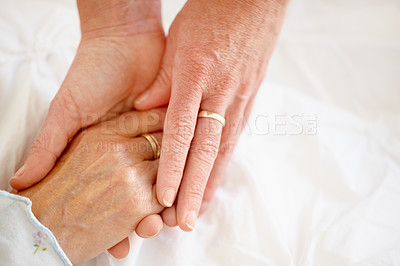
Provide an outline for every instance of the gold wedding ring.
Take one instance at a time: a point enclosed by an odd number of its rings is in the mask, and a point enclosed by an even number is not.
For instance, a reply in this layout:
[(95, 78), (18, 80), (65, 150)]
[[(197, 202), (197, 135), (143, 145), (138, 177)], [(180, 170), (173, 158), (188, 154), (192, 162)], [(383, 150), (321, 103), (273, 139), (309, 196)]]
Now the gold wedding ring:
[(209, 111), (202, 110), (204, 111), (200, 111), (198, 115), (199, 118), (210, 118), (219, 121), (222, 125), (224, 128), (225, 124), (225, 118), (219, 114)]
[(154, 136), (155, 135), (149, 134), (142, 134), (141, 136), (147, 139), (149, 142), (152, 148), (153, 152), (153, 160), (159, 159), (160, 157), (160, 153), (161, 147), (158, 141)]

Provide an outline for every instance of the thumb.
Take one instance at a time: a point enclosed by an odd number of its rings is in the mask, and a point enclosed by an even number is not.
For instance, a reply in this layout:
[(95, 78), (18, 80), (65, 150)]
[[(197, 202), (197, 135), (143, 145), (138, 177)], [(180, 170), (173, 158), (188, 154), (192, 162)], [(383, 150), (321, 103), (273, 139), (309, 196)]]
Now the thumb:
[(71, 108), (75, 105), (68, 105), (65, 100), (59, 100), (61, 97), (56, 96), (52, 103), (51, 103), (47, 117), (29, 153), (24, 165), (20, 168), (10, 180), (10, 185), (17, 190), (23, 190), (42, 180), (49, 172), (53, 167), (56, 161), (63, 151), (72, 137), (80, 128), (80, 117), (77, 108)]
[(171, 93), (171, 81), (169, 73), (163, 68), (161, 68), (154, 82), (148, 89), (138, 96), (134, 103), (134, 107), (139, 110), (146, 110), (166, 105), (169, 101)]

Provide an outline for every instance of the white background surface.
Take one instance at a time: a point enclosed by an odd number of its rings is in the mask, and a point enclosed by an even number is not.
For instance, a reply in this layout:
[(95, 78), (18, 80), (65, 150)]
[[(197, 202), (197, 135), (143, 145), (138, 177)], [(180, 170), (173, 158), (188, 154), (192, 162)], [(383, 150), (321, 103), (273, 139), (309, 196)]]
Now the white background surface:
[[(278, 47), (272, 59), (267, 77), (260, 90), (252, 114), (224, 182), (207, 212), (199, 220), (193, 233), (184, 233), (176, 229), (167, 228), (156, 238), (144, 241), (141, 249), (136, 251), (138, 265), (400, 265), (400, 2), (393, 0), (335, 0), (293, 0), (291, 4)], [(21, 164), (44, 118), (49, 104), (65, 75), (79, 40), (79, 23), (73, 3), (68, 1), (12, 1), (0, 0), (0, 189), (6, 189), (8, 179)], [(184, 2), (168, 0), (164, 2), (164, 22), (167, 27)], [(316, 114), (316, 134), (305, 134), (310, 125), (293, 126), (288, 118), (294, 115), (303, 123)], [(106, 262), (106, 257), (97, 258), (98, 265), (117, 264), (126, 266), (135, 254), (131, 254), (127, 260)]]

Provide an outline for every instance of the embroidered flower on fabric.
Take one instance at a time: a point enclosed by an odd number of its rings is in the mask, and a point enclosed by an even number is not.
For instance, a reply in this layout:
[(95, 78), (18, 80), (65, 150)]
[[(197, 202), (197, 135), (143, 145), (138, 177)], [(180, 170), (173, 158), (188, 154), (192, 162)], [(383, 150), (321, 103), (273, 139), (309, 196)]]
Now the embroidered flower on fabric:
[(36, 248), (33, 254), (36, 254), (38, 250), (42, 251), (46, 251), (47, 250), (46, 243), (48, 239), (46, 234), (42, 233), (41, 231), (37, 231), (37, 232), (32, 234), (32, 235), (34, 239), (34, 245), (32, 245)]

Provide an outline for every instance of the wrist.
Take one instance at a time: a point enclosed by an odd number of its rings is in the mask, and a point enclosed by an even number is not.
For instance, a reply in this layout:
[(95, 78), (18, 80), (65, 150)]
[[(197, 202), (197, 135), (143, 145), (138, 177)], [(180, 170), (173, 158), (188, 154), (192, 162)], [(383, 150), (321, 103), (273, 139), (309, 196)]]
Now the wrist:
[(285, 5), (290, 1), (288, 0), (233, 0), (229, 1), (232, 2), (240, 4), (244, 6), (262, 8), (264, 7), (267, 8), (271, 6), (284, 5)]
[(200, 13), (208, 13), (209, 19), (217, 21), (217, 25), (221, 20), (232, 25), (240, 25), (237, 27), (242, 27), (247, 33), (249, 29), (251, 30), (259, 30), (270, 29), (271, 25), (280, 26), (285, 14), (286, 9), (290, 0), (212, 0), (208, 1), (198, 0), (187, 0), (187, 6), (192, 6), (193, 9)]
[(33, 187), (21, 191), (17, 191), (13, 190), (11, 193), (31, 199), (32, 205), (32, 212), (37, 219), (40, 223), (51, 231), (57, 240), (59, 245), (70, 260), (73, 261), (74, 256), (70, 245), (70, 241), (74, 239), (70, 237), (70, 232), (63, 227), (62, 218), (62, 206), (60, 206), (60, 202), (62, 202), (61, 197), (57, 195), (51, 193), (51, 189), (44, 184), (45, 180), (37, 184)]
[(289, 0), (231, 0), (231, 4), (238, 6), (238, 9), (241, 9), (244, 14), (245, 14), (247, 18), (259, 18), (259, 20), (264, 22), (273, 20), (273, 22), (276, 18), (280, 18), (284, 16)]
[(116, 0), (112, 1), (106, 0), (100, 0), (96, 1), (88, 0), (78, 0), (77, 3), (80, 17), (82, 37), (86, 38), (110, 36), (127, 37), (150, 32), (158, 32), (163, 31), (161, 21), (161, 5), (160, 0), (139, 0), (135, 1), (125, 0)]

